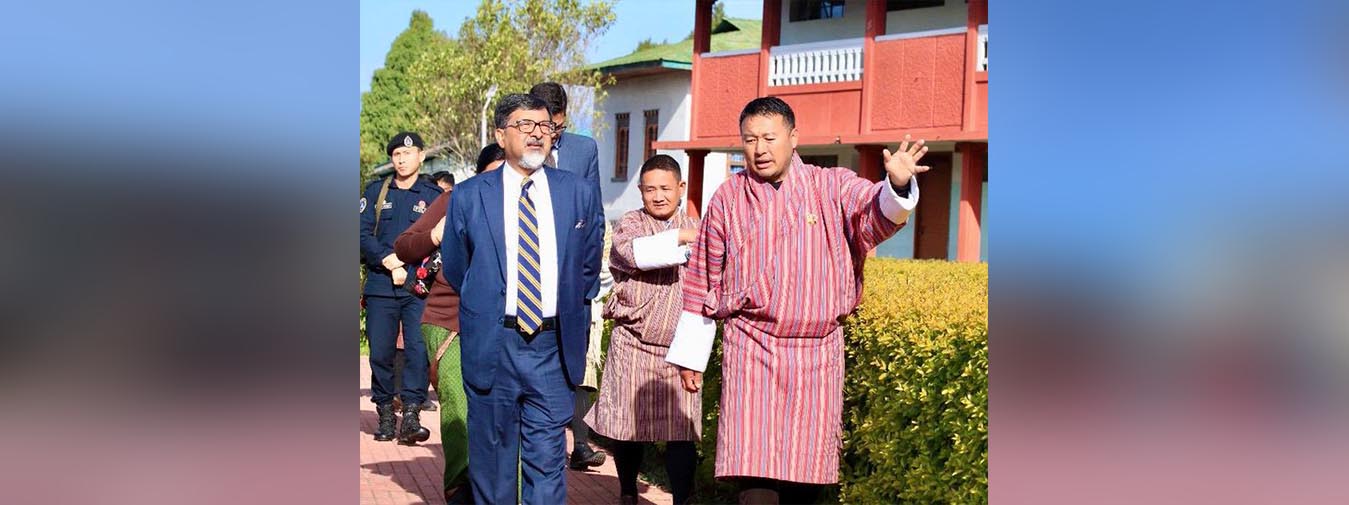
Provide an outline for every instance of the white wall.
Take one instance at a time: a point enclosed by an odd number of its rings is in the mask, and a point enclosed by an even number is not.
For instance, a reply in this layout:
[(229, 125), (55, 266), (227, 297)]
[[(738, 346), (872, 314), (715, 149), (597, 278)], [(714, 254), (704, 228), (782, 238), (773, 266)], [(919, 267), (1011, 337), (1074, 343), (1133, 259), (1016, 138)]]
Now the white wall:
[[(690, 133), (690, 73), (686, 71), (674, 71), (667, 73), (623, 80), (608, 89), (608, 96), (598, 107), (603, 113), (602, 119), (595, 126), (599, 133), (598, 143), (602, 197), (608, 221), (618, 220), (625, 212), (641, 207), (641, 197), (637, 187), (639, 169), (644, 161), (644, 110), (658, 109), (660, 127), (658, 141), (675, 141), (688, 140)], [(613, 181), (616, 154), (615, 113), (629, 113), (628, 166), (628, 178), (623, 181)], [(704, 202), (724, 179), (726, 170), (726, 158), (724, 154), (712, 153), (707, 156), (704, 175)], [(678, 161), (687, 181), (689, 164), (687, 155), (681, 150), (656, 150), (658, 154), (670, 155)]]
[[(865, 1), (845, 3), (843, 18), (790, 22), (791, 0), (782, 2), (782, 30), (779, 44), (786, 45), (832, 40), (863, 37), (865, 33)], [(964, 0), (946, 0), (946, 4), (939, 7), (929, 7), (887, 12), (886, 34), (904, 33), (965, 26), (967, 8)]]

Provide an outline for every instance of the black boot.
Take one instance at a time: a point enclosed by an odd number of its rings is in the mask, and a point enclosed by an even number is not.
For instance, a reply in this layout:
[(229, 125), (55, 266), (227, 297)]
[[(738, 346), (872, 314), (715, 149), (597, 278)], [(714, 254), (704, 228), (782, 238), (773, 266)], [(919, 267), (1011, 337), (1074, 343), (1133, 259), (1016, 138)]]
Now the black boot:
[(378, 428), (375, 433), (374, 438), (377, 441), (388, 441), (393, 439), (395, 435), (395, 429), (397, 421), (394, 412), (394, 407), (392, 403), (377, 404), (377, 411), (379, 418)]
[(406, 445), (415, 445), (416, 443), (428, 440), (430, 436), (429, 430), (420, 425), (419, 416), (421, 409), (421, 405), (414, 402), (408, 402), (403, 405), (401, 426), (399, 432), (399, 442)]

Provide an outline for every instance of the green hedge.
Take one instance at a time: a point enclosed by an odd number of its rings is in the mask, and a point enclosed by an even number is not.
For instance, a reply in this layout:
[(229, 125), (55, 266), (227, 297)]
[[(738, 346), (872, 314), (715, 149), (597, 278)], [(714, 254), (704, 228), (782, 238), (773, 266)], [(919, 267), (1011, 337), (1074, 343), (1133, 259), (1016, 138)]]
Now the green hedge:
[[(840, 486), (822, 492), (821, 503), (986, 503), (987, 499), (987, 264), (875, 258), (866, 263), (863, 303), (845, 325), (847, 370), (845, 383), (844, 438)], [(694, 503), (735, 503), (735, 486), (714, 480), (714, 471), (721, 370), (721, 328), (704, 380), (704, 430), (694, 498)], [(642, 473), (647, 480), (666, 487), (662, 446), (647, 451)]]
[(845, 503), (894, 503), (898, 502), (987, 503), (987, 389), (988, 383), (987, 264), (875, 259), (867, 263), (863, 303), (847, 323), (847, 378), (845, 384), (844, 429), (845, 450), (841, 472), (841, 500)]

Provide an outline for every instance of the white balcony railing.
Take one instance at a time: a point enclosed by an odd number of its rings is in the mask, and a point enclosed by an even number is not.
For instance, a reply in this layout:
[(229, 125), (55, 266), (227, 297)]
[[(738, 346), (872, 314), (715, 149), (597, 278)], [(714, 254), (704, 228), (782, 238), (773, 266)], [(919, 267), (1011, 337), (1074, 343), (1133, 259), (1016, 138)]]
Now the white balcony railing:
[(976, 65), (978, 71), (987, 71), (988, 67), (988, 24), (983, 24), (978, 26), (977, 53), (977, 60)]
[(861, 80), (863, 69), (863, 39), (858, 38), (772, 47), (770, 51), (769, 75), (768, 86), (782, 86), (852, 81)]

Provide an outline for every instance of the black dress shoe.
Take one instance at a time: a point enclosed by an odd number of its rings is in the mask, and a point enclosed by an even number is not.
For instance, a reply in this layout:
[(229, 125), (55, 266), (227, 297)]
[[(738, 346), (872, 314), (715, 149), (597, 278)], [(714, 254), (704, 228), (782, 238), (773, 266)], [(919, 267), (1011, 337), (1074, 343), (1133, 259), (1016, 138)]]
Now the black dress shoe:
[(583, 470), (589, 467), (600, 466), (605, 462), (606, 458), (605, 453), (586, 448), (582, 450), (573, 451), (570, 457), (569, 468), (576, 470)]

